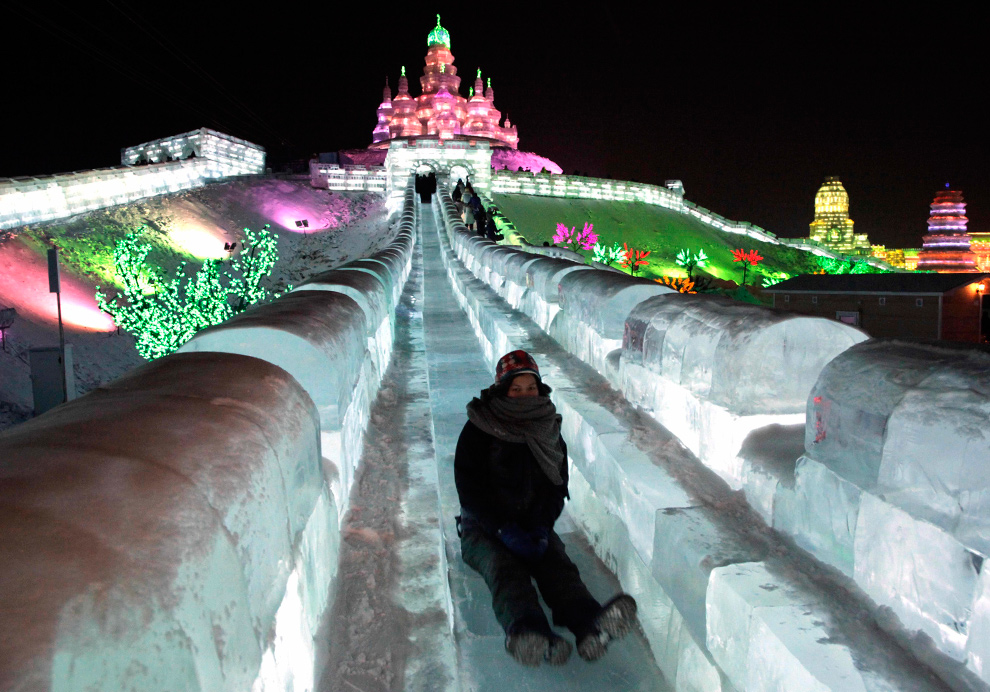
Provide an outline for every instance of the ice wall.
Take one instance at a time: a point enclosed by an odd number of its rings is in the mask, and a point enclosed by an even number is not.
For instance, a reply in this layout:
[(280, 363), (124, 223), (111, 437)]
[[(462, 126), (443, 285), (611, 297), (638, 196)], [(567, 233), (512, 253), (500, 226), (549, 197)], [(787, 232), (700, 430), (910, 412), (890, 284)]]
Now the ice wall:
[(2, 528), (0, 580), (4, 585), (0, 624), (8, 635), (0, 638), (0, 688), (43, 690), (129, 689), (245, 690), (254, 682), (291, 573), (306, 573), (308, 585), (325, 587), (300, 596), (317, 615), (326, 596), (325, 565), (307, 563), (300, 549), (304, 541), (336, 545), (336, 513), (326, 511), (329, 504), (320, 469), (318, 420), (311, 399), (292, 376), (267, 362), (242, 356), (212, 353), (174, 355), (157, 361), (0, 436), (0, 521)]
[[(667, 181), (667, 186), (662, 186), (626, 181), (554, 174), (547, 172), (534, 173), (501, 169), (493, 171), (491, 179), (491, 191), (495, 193), (637, 202), (665, 207), (691, 216), (703, 223), (720, 231), (747, 236), (767, 243), (787, 245), (819, 255), (840, 259), (845, 257), (819, 242), (806, 238), (779, 238), (774, 234), (749, 222), (730, 220), (711, 210), (684, 199), (684, 187), (679, 180)], [(864, 258), (869, 265), (892, 270), (890, 265), (876, 258)]]
[[(258, 145), (206, 128), (189, 132), (124, 149), (121, 155), (123, 166), (38, 177), (23, 177), (0, 180), (0, 228), (9, 228), (67, 217), (96, 209), (123, 204), (142, 198), (199, 187), (211, 180), (230, 176), (260, 174), (264, 172), (265, 150)], [(134, 165), (143, 162), (149, 165)]]
[[(767, 527), (739, 530), (738, 522), (751, 522), (728, 497), (717, 501), (717, 509), (686, 492), (679, 475), (697, 475), (687, 459), (679, 460), (679, 446), (660, 442), (677, 478), (633, 442), (644, 435), (562, 378), (564, 374), (541, 362), (556, 385), (554, 396), (569, 444), (572, 483), (569, 514), (641, 604), (640, 619), (665, 676), (679, 689), (844, 690), (946, 689), (929, 665), (956, 689), (985, 689), (977, 678), (923, 645), (913, 655), (862, 625), (873, 611), (844, 581), (824, 578), (820, 567), (795, 568), (808, 558), (782, 544), (750, 540)], [(793, 517), (825, 517), (827, 506), (848, 490), (825, 480), (799, 499), (795, 489), (795, 465), (803, 450), (805, 408), (823, 368), (866, 336), (844, 325), (723, 301), (663, 292), (645, 296), (637, 282), (579, 267), (571, 267), (509, 247), (497, 247), (467, 232), (442, 189), (438, 216), (451, 253), (443, 258), (456, 296), (467, 313), (490, 363), (509, 350), (522, 347), (540, 355), (544, 342), (507, 311), (500, 298), (525, 313), (569, 351), (599, 369), (626, 398), (674, 430), (680, 422), (688, 448), (693, 434), (705, 464), (743, 490), (749, 507), (769, 525), (784, 530)], [(620, 346), (603, 359), (583, 342), (616, 339), (617, 310), (624, 310)], [(982, 580), (973, 612), (989, 612), (986, 584)], [(988, 633), (989, 626), (980, 618), (973, 631)], [(886, 623), (901, 635), (911, 635), (898, 624)], [(700, 447), (722, 444), (716, 455)], [(835, 515), (828, 520), (835, 526), (848, 517)], [(971, 658), (987, 656), (986, 646)]]
[(391, 352), (395, 305), (410, 269), (415, 227), (414, 196), (410, 180), (395, 240), (382, 252), (329, 273), (270, 304), (258, 306), (196, 336), (183, 349), (0, 436), (0, 630), (11, 636), (0, 636), (0, 689), (63, 690), (312, 690), (320, 672), (314, 638), (328, 608), (337, 567), (339, 528), (370, 408)]
[(870, 341), (855, 346), (830, 362), (822, 371), (808, 401), (805, 452), (795, 471), (795, 504), (814, 504), (816, 511), (783, 513), (779, 525), (820, 559), (837, 567), (856, 581), (875, 602), (892, 610), (907, 629), (928, 635), (939, 650), (964, 663), (984, 680), (990, 682), (986, 637), (990, 627), (986, 605), (986, 571), (982, 568), (990, 550), (990, 353), (892, 341)]

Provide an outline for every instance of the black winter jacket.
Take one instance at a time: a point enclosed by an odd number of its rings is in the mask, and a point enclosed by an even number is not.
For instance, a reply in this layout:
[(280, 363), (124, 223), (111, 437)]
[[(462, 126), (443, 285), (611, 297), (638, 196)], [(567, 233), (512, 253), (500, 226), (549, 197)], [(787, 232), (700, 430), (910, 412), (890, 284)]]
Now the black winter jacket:
[[(544, 528), (551, 529), (562, 511), (567, 493), (568, 472), (566, 462), (562, 468), (563, 485), (556, 486), (544, 474), (526, 444), (505, 442), (483, 431), (469, 421), (465, 425), (459, 438), (455, 454), (455, 480), (462, 510), (466, 520), (475, 519), (486, 533), (493, 535), (506, 524), (515, 523), (526, 529)], [(566, 444), (561, 436), (560, 443), (566, 460)]]

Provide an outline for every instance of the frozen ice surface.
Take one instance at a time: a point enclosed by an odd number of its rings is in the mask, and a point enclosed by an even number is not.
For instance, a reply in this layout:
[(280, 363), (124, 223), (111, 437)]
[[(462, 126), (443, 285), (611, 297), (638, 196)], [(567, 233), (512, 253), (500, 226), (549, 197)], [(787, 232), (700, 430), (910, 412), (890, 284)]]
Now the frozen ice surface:
[(855, 536), (855, 579), (878, 604), (890, 606), (908, 629), (919, 629), (931, 636), (941, 650), (960, 660), (964, 659), (972, 605), (979, 585), (979, 569), (982, 559), (939, 528), (922, 520), (915, 519), (907, 513), (865, 492), (861, 497)]
[(859, 488), (836, 474), (827, 467), (803, 455), (796, 465), (793, 494), (782, 495), (782, 501), (777, 505), (773, 527), (791, 535), (798, 545), (812, 553), (819, 559), (835, 567), (850, 577), (854, 577), (854, 545), (861, 493)]
[(677, 293), (672, 289), (645, 278), (639, 278), (602, 270), (570, 273), (559, 278), (559, 302), (563, 310), (605, 339), (622, 340), (626, 319), (633, 307), (652, 296)]
[(706, 640), (706, 591), (712, 569), (719, 565), (757, 561), (764, 557), (763, 552), (740, 542), (738, 536), (727, 533), (707, 516), (711, 511), (705, 508), (673, 508), (656, 512), (655, 544), (651, 569), (654, 577), (668, 595), (683, 618), (687, 627), (699, 643)]
[(808, 404), (808, 417), (815, 422), (807, 428), (806, 443), (808, 454), (865, 490), (875, 491), (918, 518), (926, 518), (953, 533), (962, 528), (964, 539), (985, 555), (990, 554), (990, 532), (986, 526), (990, 512), (990, 454), (990, 354), (891, 341), (872, 341), (861, 344), (832, 361), (822, 373)]
[(223, 324), (201, 331), (181, 348), (179, 352), (219, 351), (243, 354), (266, 360), (286, 370), (300, 382), (317, 405), (323, 428), (340, 426), (344, 410), (348, 406), (366, 354), (366, 324), (364, 312), (354, 300), (342, 294), (325, 291), (302, 291), (291, 293), (272, 303), (258, 306), (236, 316)]
[[(462, 563), (452, 519), (459, 509), (453, 479), (453, 450), (466, 418), (465, 404), (492, 380), (492, 368), (489, 358), (480, 347), (468, 318), (459, 308), (445, 269), (440, 261), (437, 231), (426, 213), (422, 215), (423, 223), (426, 286), (424, 312), (436, 451), (439, 471), (442, 513), (463, 685), (475, 690), (515, 690), (576, 689), (643, 690), (668, 689), (653, 664), (646, 643), (633, 636), (613, 646), (604, 661), (590, 667), (575, 656), (562, 668), (542, 667), (534, 670), (517, 665), (504, 651), (504, 635), (491, 612), (490, 595), (482, 579)], [(565, 534), (570, 554), (580, 566), (593, 592), (601, 599), (611, 596), (617, 587), (587, 547)]]
[(795, 690), (864, 692), (868, 689), (846, 646), (832, 641), (826, 628), (827, 616), (819, 611), (812, 600), (789, 587), (770, 574), (761, 562), (735, 564), (713, 569), (708, 586), (708, 646), (716, 661), (739, 690)]
[[(238, 354), (177, 354), (148, 364), (127, 376), (3, 435), (0, 468), (0, 514), (4, 514), (4, 613), (30, 612), (20, 636), (0, 639), (0, 687), (7, 689), (136, 689), (245, 690), (253, 682), (284, 592), (321, 493), (316, 413), (308, 396), (284, 370)], [(329, 569), (334, 556), (317, 554), (307, 569)], [(51, 455), (48, 445), (54, 435), (59, 438), (59, 455)], [(39, 575), (46, 575), (43, 589), (37, 588)]]
[(860, 331), (835, 321), (789, 314), (718, 297), (673, 293), (652, 298), (635, 305), (629, 315), (623, 357), (642, 364), (653, 373), (684, 388), (693, 394), (741, 415), (798, 413), (805, 410), (809, 393), (826, 363), (851, 346), (868, 338)]

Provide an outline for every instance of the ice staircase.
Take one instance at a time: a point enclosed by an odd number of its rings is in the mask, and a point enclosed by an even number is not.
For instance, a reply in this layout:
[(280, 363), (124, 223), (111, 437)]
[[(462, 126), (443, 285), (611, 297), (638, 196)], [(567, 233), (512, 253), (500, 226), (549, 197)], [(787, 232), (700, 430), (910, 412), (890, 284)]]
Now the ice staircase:
[[(415, 202), (411, 180), (386, 250), (310, 279), (285, 297), (199, 334), (180, 351), (0, 436), (0, 666), (0, 690), (464, 690), (983, 690), (990, 609), (974, 524), (983, 496), (973, 492), (952, 523), (916, 510), (938, 506), (929, 499), (881, 493), (894, 485), (881, 463), (872, 479), (848, 474), (834, 461), (881, 418), (858, 413), (837, 384), (858, 368), (878, 372), (862, 336), (839, 325), (670, 293), (661, 286), (493, 245), (465, 232), (442, 185), (432, 206)], [(534, 353), (562, 416), (571, 464), (570, 500), (557, 527), (594, 594), (603, 600), (621, 588), (637, 597), (642, 628), (592, 666), (575, 657), (562, 668), (523, 669), (508, 658), (482, 579), (462, 564), (453, 520), (458, 508), (451, 464), (467, 401), (489, 382), (498, 356), (517, 347)], [(933, 385), (925, 391), (979, 421), (980, 393), (957, 385), (977, 381), (983, 360), (961, 367), (904, 349), (898, 362)], [(877, 402), (892, 401), (905, 378), (880, 372)], [(959, 485), (945, 470), (902, 463), (915, 475)], [(908, 459), (896, 414), (889, 413), (890, 437)], [(781, 382), (763, 377), (782, 362), (792, 376)], [(711, 378), (712, 363), (731, 375), (722, 382)], [(976, 465), (968, 476), (977, 491), (983, 484)], [(809, 426), (802, 415), (812, 389)], [(952, 455), (979, 453), (963, 444)]]

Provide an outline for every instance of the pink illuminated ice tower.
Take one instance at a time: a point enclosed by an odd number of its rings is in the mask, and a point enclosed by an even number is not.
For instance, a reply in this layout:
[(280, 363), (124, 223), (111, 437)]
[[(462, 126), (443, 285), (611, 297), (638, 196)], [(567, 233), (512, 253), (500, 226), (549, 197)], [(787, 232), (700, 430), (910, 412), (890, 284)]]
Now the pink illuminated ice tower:
[(383, 100), (378, 109), (378, 122), (373, 133), (373, 144), (368, 148), (387, 148), (389, 140), (402, 137), (437, 136), (443, 139), (489, 139), (494, 146), (518, 148), (518, 131), (507, 119), (500, 125), (501, 114), (494, 106), (494, 93), (489, 78), (486, 90), (479, 68), (468, 99), (459, 94), (460, 81), (450, 48), (450, 35), (440, 24), (440, 18), (437, 14), (437, 25), (428, 35), (428, 47), (423, 75), (420, 79), (421, 94), (415, 98), (410, 95), (408, 81), (403, 66), (399, 80), (398, 92), (393, 100), (387, 81), (384, 89)]
[(970, 237), (967, 231), (966, 205), (960, 191), (947, 189), (937, 193), (933, 202), (930, 206), (930, 216), (928, 222), (928, 231), (923, 240), (923, 248), (920, 250), (917, 269), (941, 272), (977, 272), (976, 257), (970, 247)]

